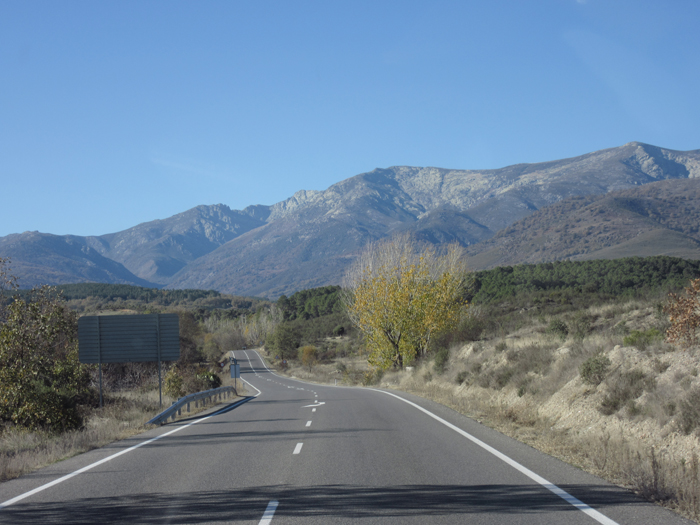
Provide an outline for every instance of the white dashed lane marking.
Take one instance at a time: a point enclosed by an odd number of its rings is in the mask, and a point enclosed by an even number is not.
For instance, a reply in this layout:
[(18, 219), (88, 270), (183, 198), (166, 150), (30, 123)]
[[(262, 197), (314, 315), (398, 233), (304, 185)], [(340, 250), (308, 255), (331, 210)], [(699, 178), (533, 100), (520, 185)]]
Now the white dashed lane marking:
[(277, 507), (280, 503), (277, 501), (270, 501), (263, 515), (263, 516), (258, 525), (269, 525), (271, 522)]

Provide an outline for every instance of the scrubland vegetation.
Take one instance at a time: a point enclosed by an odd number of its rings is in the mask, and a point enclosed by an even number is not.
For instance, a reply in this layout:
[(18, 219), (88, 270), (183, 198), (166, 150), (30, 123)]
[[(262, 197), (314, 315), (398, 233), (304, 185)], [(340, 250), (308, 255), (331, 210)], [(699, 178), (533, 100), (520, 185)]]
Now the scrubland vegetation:
[[(180, 361), (166, 365), (166, 392), (173, 397), (228, 381), (218, 365), (225, 351), (259, 346), (271, 365), (283, 372), (314, 381), (401, 389), (432, 398), (551, 454), (625, 486), (696, 519), (700, 516), (700, 354), (694, 341), (666, 342), (671, 317), (692, 280), (700, 277), (700, 262), (653, 256), (610, 261), (562, 262), (501, 268), (472, 273), (462, 299), (469, 302), (459, 321), (432, 334), (424, 353), (407, 354), (401, 366), (369, 366), (367, 341), (346, 314), (341, 287), (332, 286), (302, 291), (274, 302), (204, 293), (183, 294), (169, 304), (143, 298), (142, 292), (113, 294), (106, 287), (99, 296), (73, 296), (64, 304), (81, 313), (178, 311), (180, 318), (182, 355)], [(143, 423), (157, 411), (157, 370), (153, 364), (104, 365), (106, 400), (104, 409), (98, 409), (93, 398), (80, 408), (81, 425), (59, 436), (77, 444), (65, 452), (55, 431), (45, 428), (26, 429), (5, 418), (0, 443), (0, 473), (5, 478), (143, 429)], [(96, 388), (96, 368), (88, 366), (89, 388)], [(33, 466), (22, 466), (25, 456), (34, 458)], [(686, 323), (698, 320), (686, 310)], [(678, 294), (669, 303), (669, 293)]]

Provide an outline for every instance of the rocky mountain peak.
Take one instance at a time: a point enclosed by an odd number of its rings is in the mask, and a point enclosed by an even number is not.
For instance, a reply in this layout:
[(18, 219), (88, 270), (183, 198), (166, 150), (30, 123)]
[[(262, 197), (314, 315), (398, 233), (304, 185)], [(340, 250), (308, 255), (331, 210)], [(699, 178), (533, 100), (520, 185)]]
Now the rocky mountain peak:
[[(530, 223), (522, 220), (557, 203), (637, 188), (653, 183), (700, 178), (700, 151), (675, 151), (635, 142), (566, 159), (485, 170), (464, 170), (433, 167), (395, 166), (375, 169), (343, 180), (322, 191), (300, 190), (286, 200), (270, 206), (254, 205), (236, 211), (224, 204), (202, 205), (165, 219), (140, 224), (120, 232), (95, 237), (53, 236), (32, 231), (0, 238), (0, 256), (11, 255), (34, 282), (69, 282), (73, 274), (76, 282), (91, 278), (105, 282), (144, 282), (176, 288), (210, 288), (226, 292), (273, 297), (309, 287), (338, 283), (346, 267), (369, 241), (380, 239), (399, 231), (409, 231), (430, 243), (458, 242), (469, 247), (472, 253), (481, 254), (489, 239), (503, 243), (504, 231), (517, 222), (519, 237), (525, 239)], [(550, 254), (598, 254), (579, 239), (571, 247), (565, 235), (556, 241), (557, 250), (539, 247), (559, 227), (553, 223), (532, 239), (533, 246), (507, 253), (509, 264), (517, 263), (519, 257), (538, 257)], [(605, 253), (631, 253), (636, 249), (655, 250), (659, 243), (632, 243), (626, 230), (615, 237), (635, 248), (617, 250), (607, 245)], [(659, 228), (648, 233), (668, 240), (664, 249), (673, 251), (675, 243), (690, 238), (684, 229), (668, 236)], [(492, 245), (489, 265), (502, 258), (494, 254), (503, 247)], [(555, 224), (566, 217), (568, 203), (556, 217)], [(598, 217), (590, 210), (584, 210), (582, 217)], [(588, 234), (576, 226), (580, 239)], [(668, 189), (669, 199), (681, 199)], [(649, 214), (636, 220), (643, 222), (653, 216)], [(607, 238), (603, 227), (599, 239)], [(648, 205), (635, 201), (640, 209)]]

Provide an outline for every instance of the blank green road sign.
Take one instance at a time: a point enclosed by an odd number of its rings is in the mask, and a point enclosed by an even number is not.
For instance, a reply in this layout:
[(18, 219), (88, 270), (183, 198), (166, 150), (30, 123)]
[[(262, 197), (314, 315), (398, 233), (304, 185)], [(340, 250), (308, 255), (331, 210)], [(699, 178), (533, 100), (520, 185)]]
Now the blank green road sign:
[(179, 319), (177, 314), (152, 314), (146, 315), (85, 316), (78, 319), (79, 359), (81, 363), (109, 363), (175, 361), (180, 357)]

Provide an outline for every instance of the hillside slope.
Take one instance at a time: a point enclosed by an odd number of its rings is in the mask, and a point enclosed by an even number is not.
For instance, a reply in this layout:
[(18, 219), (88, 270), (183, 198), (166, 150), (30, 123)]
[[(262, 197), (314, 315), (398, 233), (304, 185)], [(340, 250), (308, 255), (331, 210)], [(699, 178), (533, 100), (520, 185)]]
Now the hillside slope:
[(168, 283), (174, 274), (192, 261), (210, 252), (241, 234), (264, 224), (263, 220), (256, 217), (254, 209), (241, 211), (233, 210), (222, 204), (208, 206), (199, 206), (164, 220), (157, 220), (141, 224), (120, 232), (87, 239), (90, 246), (106, 257), (122, 264), (137, 276), (161, 285)]
[(35, 232), (27, 232), (20, 234), (14, 234), (0, 238), (0, 255), (11, 258), (11, 273), (19, 278), (18, 284), (24, 289), (45, 284), (60, 284), (84, 282), (96, 282), (120, 284), (129, 284), (148, 287), (154, 284), (136, 276), (127, 270), (123, 265), (103, 256), (90, 246), (85, 237), (71, 236), (60, 236)]
[(525, 263), (534, 263), (566, 259), (577, 260), (618, 258), (632, 256), (666, 255), (700, 260), (700, 179), (663, 181), (605, 195), (570, 198), (543, 209), (501, 231), (493, 238), (468, 248), (470, 268), (477, 269)]

